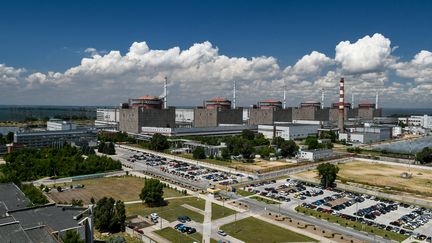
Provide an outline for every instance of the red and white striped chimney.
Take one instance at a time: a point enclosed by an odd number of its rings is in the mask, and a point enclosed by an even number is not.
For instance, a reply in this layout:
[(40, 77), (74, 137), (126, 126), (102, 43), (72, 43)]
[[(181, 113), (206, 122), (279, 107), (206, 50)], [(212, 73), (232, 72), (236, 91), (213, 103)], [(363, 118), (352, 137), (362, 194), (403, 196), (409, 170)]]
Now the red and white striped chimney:
[(344, 109), (345, 105), (344, 96), (344, 78), (341, 78), (340, 80), (339, 103), (339, 108), (338, 125), (339, 131), (342, 132), (344, 131)]

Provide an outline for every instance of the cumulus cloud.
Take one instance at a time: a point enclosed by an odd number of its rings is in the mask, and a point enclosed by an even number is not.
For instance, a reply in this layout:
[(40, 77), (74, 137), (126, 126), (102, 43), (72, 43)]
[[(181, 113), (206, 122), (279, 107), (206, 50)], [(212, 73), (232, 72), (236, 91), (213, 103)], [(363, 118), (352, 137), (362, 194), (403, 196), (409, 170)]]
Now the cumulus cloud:
[(391, 105), (408, 104), (410, 95), (415, 95), (416, 104), (430, 105), (431, 101), (427, 98), (432, 89), (432, 53), (425, 50), (420, 52), (411, 60), (400, 62), (393, 52), (396, 48), (391, 46), (391, 41), (379, 33), (352, 42), (343, 40), (335, 48), (335, 58), (317, 51), (313, 51), (299, 58), (297, 62), (284, 68), (280, 67), (276, 58), (269, 56), (261, 56), (249, 58), (228, 56), (220, 53), (219, 48), (208, 42), (197, 43), (185, 49), (174, 47), (161, 50), (153, 49), (145, 42), (134, 42), (125, 54), (115, 50), (107, 52), (99, 51), (94, 48), (88, 48), (84, 51), (90, 55), (83, 58), (79, 64), (62, 72), (29, 72), (22, 68), (15, 68), (0, 64), (0, 85), (5, 92), (25, 95), (29, 99), (28, 103), (37, 103), (42, 101), (48, 104), (61, 101), (65, 104), (115, 104), (136, 96), (161, 94), (165, 75), (169, 80), (170, 100), (173, 104), (188, 105), (200, 104), (202, 100), (212, 96), (219, 96), (231, 98), (232, 81), (237, 80), (240, 104), (247, 106), (263, 98), (282, 99), (283, 87), (287, 87), (289, 104), (293, 106), (304, 100), (319, 100), (320, 90), (325, 88), (327, 100), (337, 100), (338, 92), (337, 88), (340, 77), (345, 77), (347, 85), (347, 94), (356, 93), (356, 100), (372, 99), (376, 89), (385, 95), (381, 99)]
[(414, 79), (418, 84), (427, 83), (432, 83), (432, 52), (423, 50), (416, 54), (412, 60), (408, 62), (404, 62), (394, 65), (394, 68), (399, 76), (406, 78)]
[(368, 35), (360, 39), (353, 43), (349, 41), (341, 41), (336, 47), (336, 51), (335, 60), (341, 65), (342, 71), (350, 74), (355, 73), (362, 73), (382, 71), (396, 60), (391, 54), (392, 51), (390, 39), (386, 38), (381, 34), (376, 33), (371, 37)]

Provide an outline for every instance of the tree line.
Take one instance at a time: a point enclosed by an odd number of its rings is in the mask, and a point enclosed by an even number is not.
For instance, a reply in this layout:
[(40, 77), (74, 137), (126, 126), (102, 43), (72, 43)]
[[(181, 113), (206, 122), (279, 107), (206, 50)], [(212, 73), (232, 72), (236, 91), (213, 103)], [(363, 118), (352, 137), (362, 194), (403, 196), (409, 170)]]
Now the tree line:
[(6, 164), (1, 166), (0, 170), (3, 174), (0, 178), (0, 182), (14, 182), (19, 185), (21, 181), (29, 181), (38, 179), (44, 177), (65, 177), (72, 176), (105, 172), (121, 169), (121, 163), (106, 156), (89, 155), (85, 158), (82, 151), (78, 148), (67, 145), (59, 149), (48, 148), (38, 149), (24, 149), (13, 152), (4, 156)]

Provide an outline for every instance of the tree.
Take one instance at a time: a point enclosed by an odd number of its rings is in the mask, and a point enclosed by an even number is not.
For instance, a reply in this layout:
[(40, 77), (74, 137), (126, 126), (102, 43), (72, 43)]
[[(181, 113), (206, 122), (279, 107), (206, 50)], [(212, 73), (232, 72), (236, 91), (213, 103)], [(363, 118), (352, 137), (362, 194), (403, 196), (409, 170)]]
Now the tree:
[(432, 148), (426, 147), (421, 151), (416, 154), (416, 160), (420, 162), (421, 164), (425, 164), (430, 163), (432, 162)]
[(316, 137), (312, 136), (308, 136), (305, 141), (305, 145), (307, 145), (309, 150), (312, 150), (320, 148), (320, 146), (318, 142), (318, 139)]
[(91, 204), (95, 204), (95, 200), (94, 197), (93, 198), (92, 196), (90, 200)]
[(280, 146), (280, 154), (284, 157), (294, 157), (297, 152), (299, 148), (299, 146), (292, 140), (285, 141), (285, 139)]
[(269, 157), (271, 153), (275, 153), (275, 151), (273, 147), (269, 146), (265, 146), (261, 148), (260, 148), (259, 152), (258, 152), (261, 157), (265, 158)]
[(204, 159), (206, 158), (205, 151), (203, 147), (198, 146), (198, 147), (195, 148), (193, 152), (193, 158), (196, 159)]
[(281, 137), (275, 137), (274, 139), (273, 137), (272, 144), (277, 146), (279, 149), (280, 147), (281, 146), (284, 141), (285, 143), (285, 139), (284, 139)]
[(115, 233), (120, 231), (124, 231), (125, 227), (125, 219), (126, 219), (124, 203), (120, 200), (116, 202), (113, 198), (104, 197), (97, 202), (94, 214), (95, 224), (95, 228), (102, 232), (106, 232)]
[(106, 150), (106, 154), (111, 155), (115, 155), (116, 151), (115, 153), (115, 146), (113, 142), (110, 142), (108, 145)]
[(6, 136), (6, 142), (8, 143), (12, 143), (14, 138), (14, 133), (12, 132), (8, 132)]
[(232, 157), (231, 156), (230, 152), (228, 148), (223, 148), (221, 152), (221, 155), (224, 160), (228, 160)]
[(63, 238), (63, 242), (66, 243), (84, 243), (84, 239), (83, 241), (77, 231), (73, 230), (68, 230)]
[(336, 133), (333, 131), (322, 131), (320, 134), (320, 138), (323, 139), (330, 139), (332, 143), (336, 142), (337, 138)]
[(150, 141), (149, 148), (153, 150), (160, 151), (162, 151), (169, 148), (170, 146), (170, 145), (166, 137), (158, 133), (155, 133), (152, 137)]
[(265, 137), (262, 133), (258, 133), (255, 137), (253, 141), (253, 144), (256, 146), (270, 145), (270, 143), (268, 139), (266, 138)]
[(158, 179), (149, 179), (145, 181), (144, 187), (143, 187), (139, 196), (141, 200), (150, 206), (154, 206), (163, 204), (164, 202), (163, 194), (164, 194), (163, 190), (164, 186)]
[(247, 140), (254, 140), (255, 137), (255, 133), (251, 130), (247, 129), (243, 129), (245, 130), (242, 130), (241, 137)]
[(31, 202), (35, 205), (43, 205), (48, 203), (49, 202), (48, 200), (42, 192), (36, 187), (32, 184), (22, 184), (21, 187), (22, 192), (26, 195), (26, 197), (30, 199)]
[(338, 174), (339, 169), (336, 165), (328, 163), (325, 163), (318, 165), (317, 169), (321, 181), (321, 185), (327, 188), (328, 187), (332, 187), (337, 177), (337, 172)]
[(255, 150), (250, 141), (246, 140), (240, 145), (240, 149), (239, 151), (243, 158), (247, 160), (251, 159), (252, 155), (255, 151)]

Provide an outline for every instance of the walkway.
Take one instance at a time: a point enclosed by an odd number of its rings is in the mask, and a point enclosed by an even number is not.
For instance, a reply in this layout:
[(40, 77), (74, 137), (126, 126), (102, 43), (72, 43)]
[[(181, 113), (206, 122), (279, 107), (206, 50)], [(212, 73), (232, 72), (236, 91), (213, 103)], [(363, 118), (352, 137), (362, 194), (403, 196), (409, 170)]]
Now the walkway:
[(205, 243), (210, 243), (211, 233), (211, 227), (212, 223), (211, 219), (212, 213), (212, 201), (207, 199), (205, 202), (204, 222), (203, 225), (203, 238), (202, 242)]

